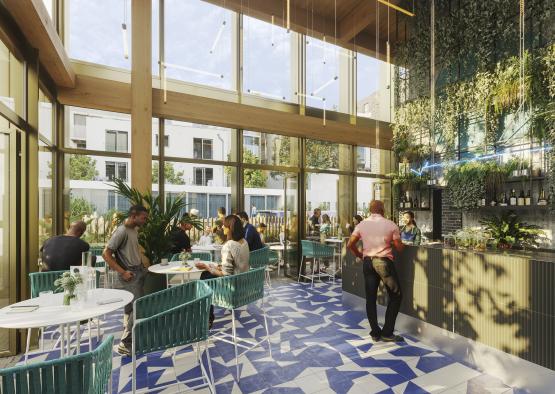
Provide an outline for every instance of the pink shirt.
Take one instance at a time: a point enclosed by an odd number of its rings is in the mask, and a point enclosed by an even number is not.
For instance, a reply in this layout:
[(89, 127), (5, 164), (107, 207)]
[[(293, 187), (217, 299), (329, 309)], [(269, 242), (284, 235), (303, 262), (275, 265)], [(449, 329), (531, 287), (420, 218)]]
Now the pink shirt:
[(370, 217), (359, 223), (355, 228), (352, 235), (360, 237), (363, 244), (363, 255), (369, 257), (385, 257), (393, 260), (392, 244), (391, 246), (392, 241), (400, 239), (400, 232), (398, 226), (393, 222), (378, 214), (371, 214)]

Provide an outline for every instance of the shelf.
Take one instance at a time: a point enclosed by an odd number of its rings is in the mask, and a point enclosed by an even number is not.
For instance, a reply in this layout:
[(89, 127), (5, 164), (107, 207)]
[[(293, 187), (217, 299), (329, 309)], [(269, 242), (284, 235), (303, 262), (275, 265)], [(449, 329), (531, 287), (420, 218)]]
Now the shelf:
[(541, 181), (545, 180), (545, 176), (535, 177), (524, 176), (522, 177), (511, 177), (506, 180), (505, 183), (524, 183), (534, 181)]
[(550, 205), (545, 205), (541, 206), (537, 205), (531, 205), (529, 206), (484, 206), (472, 208), (472, 210), (497, 210), (495, 211), (505, 210), (509, 211), (510, 210), (541, 210), (548, 209)]
[(408, 210), (416, 212), (421, 211), (430, 211), (430, 208), (398, 208), (399, 211), (408, 211)]

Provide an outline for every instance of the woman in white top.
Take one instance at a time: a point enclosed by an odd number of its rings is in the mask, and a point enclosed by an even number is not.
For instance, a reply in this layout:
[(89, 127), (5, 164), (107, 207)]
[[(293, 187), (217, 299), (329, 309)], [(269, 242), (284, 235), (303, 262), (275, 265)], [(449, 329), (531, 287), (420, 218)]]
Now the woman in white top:
[[(224, 218), (223, 229), (226, 240), (221, 250), (222, 258), (222, 263), (216, 266), (203, 263), (197, 263), (197, 268), (206, 270), (201, 275), (201, 280), (214, 278), (227, 275), (232, 275), (248, 271), (249, 269), (249, 249), (247, 241), (244, 239), (245, 233), (241, 220), (236, 215), (230, 215)], [(209, 326), (212, 327), (214, 319), (213, 307), (211, 307), (210, 313)]]

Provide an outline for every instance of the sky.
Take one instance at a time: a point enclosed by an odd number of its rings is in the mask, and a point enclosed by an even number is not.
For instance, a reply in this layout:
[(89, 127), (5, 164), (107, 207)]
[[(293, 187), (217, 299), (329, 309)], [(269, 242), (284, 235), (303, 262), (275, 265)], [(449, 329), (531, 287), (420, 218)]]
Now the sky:
[[(200, 0), (165, 0), (165, 50), (168, 78), (233, 90), (235, 85), (233, 73), (232, 25), (233, 17), (232, 12)], [(131, 31), (130, 0), (68, 0), (70, 16), (69, 51), (71, 58), (130, 70), (131, 54)], [(244, 21), (244, 90), (272, 98), (280, 98), (290, 102), (296, 102), (292, 73), (293, 69), (291, 52), (296, 35), (276, 26), (245, 16)], [(324, 97), (327, 110), (340, 110), (340, 86), (347, 81), (340, 74), (340, 62), (344, 62), (350, 56), (347, 51), (325, 42), (309, 37), (307, 41), (307, 93), (321, 99), (307, 99), (307, 105), (322, 108)], [(357, 99), (366, 97), (378, 89), (379, 68), (379, 60), (358, 54), (358, 68)], [(153, 2), (153, 74), (158, 75), (158, 0)], [(125, 60), (122, 27), (124, 20), (127, 26), (127, 39), (129, 50), (129, 58)]]

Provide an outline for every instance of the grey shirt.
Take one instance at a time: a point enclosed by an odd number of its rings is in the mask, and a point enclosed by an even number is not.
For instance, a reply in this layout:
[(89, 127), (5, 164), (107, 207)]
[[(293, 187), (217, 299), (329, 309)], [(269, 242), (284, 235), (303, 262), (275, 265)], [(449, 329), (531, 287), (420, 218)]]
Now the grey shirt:
[(222, 246), (222, 270), (225, 275), (232, 275), (247, 271), (249, 270), (249, 247), (247, 241), (243, 239), (240, 241), (229, 240)]
[(107, 248), (115, 252), (116, 261), (125, 269), (141, 267), (142, 263), (138, 240), (138, 232), (136, 228), (130, 228), (122, 224), (115, 231), (107, 244)]

